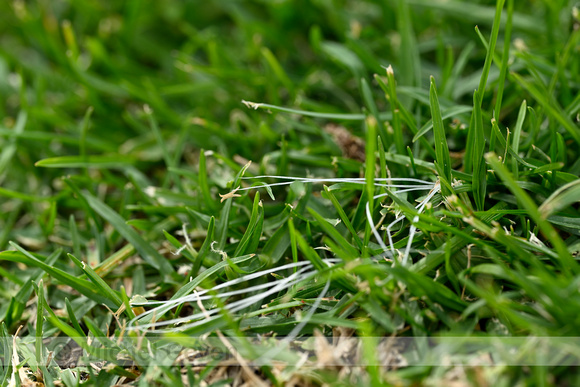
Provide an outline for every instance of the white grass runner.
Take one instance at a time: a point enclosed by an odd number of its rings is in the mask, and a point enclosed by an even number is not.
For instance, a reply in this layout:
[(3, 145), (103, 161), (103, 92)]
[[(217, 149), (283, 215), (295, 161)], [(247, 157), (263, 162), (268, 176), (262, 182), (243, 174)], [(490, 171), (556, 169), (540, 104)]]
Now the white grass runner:
[[(155, 328), (155, 333), (164, 333), (184, 330), (198, 326), (219, 318), (220, 309), (216, 308), (184, 317), (142, 324), (138, 322), (148, 317), (159, 315), (172, 308), (188, 302), (196, 302), (198, 299), (202, 301), (216, 298), (225, 299), (232, 296), (259, 292), (249, 297), (226, 304), (226, 309), (231, 313), (240, 311), (260, 301), (269, 296), (296, 285), (315, 278), (318, 272), (309, 261), (300, 261), (253, 273), (221, 284), (214, 287), (213, 292), (257, 278), (280, 271), (295, 268), (301, 268), (286, 278), (233, 291), (218, 293), (214, 295), (209, 294), (210, 290), (205, 289), (183, 297), (167, 301), (157, 302), (133, 303), (133, 306), (139, 306), (158, 305), (154, 308), (149, 310), (133, 319), (129, 325), (135, 329), (144, 330)], [(324, 259), (323, 262), (330, 266), (342, 260), (336, 259)], [(170, 329), (157, 329), (168, 325), (179, 325)], [(212, 316), (209, 320), (206, 315)]]
[[(309, 261), (301, 261), (251, 273), (213, 287), (214, 295), (205, 289), (173, 300), (136, 303), (132, 306), (156, 306), (130, 321), (129, 329), (152, 330), (157, 334), (182, 331), (203, 325), (220, 318), (222, 310), (218, 307), (207, 311), (203, 310), (188, 316), (154, 322), (156, 316), (163, 316), (168, 310), (186, 303), (197, 303), (217, 298), (225, 300), (230, 297), (248, 295), (247, 297), (225, 304), (226, 313), (236, 313), (260, 302), (268, 297), (299, 284), (314, 280), (319, 273)], [(418, 191), (428, 191), (428, 195), (415, 207), (420, 214), (429, 202), (440, 190), (440, 183), (411, 178), (376, 178), (375, 186), (398, 190), (394, 194)], [(283, 181), (249, 187), (239, 188), (221, 197), (225, 198), (236, 197), (232, 193), (239, 191), (286, 185), (296, 182), (320, 184), (325, 183), (337, 183), (366, 184), (366, 180), (362, 178), (310, 178), (264, 175), (253, 177), (244, 177), (243, 180), (276, 179)], [(382, 256), (392, 256), (394, 264), (401, 255), (396, 252), (391, 232), (392, 228), (406, 217), (401, 213), (385, 228), (388, 247), (375, 226), (368, 201), (366, 207), (366, 216), (373, 234), (383, 251)], [(280, 347), (269, 351), (259, 359), (272, 358), (286, 347), (284, 345), (295, 339), (316, 311), (330, 287), (330, 279), (312, 305), (284, 341)], [(225, 290), (231, 287), (258, 278), (293, 268), (298, 270), (284, 278), (236, 290)], [(416, 233), (415, 223), (419, 220), (417, 216), (411, 222), (407, 244), (399, 263), (407, 266), (413, 239)], [(322, 259), (329, 266), (343, 261), (339, 259)], [(373, 197), (380, 200), (388, 195), (383, 193)], [(190, 243), (187, 237), (185, 243)]]
[[(424, 210), (427, 204), (440, 190), (440, 185), (438, 181), (434, 183), (420, 179), (410, 178), (377, 178), (373, 180), (376, 187), (383, 187), (391, 189), (395, 188), (400, 190), (393, 192), (397, 194), (416, 191), (429, 191), (428, 195), (415, 207), (420, 214)], [(309, 178), (293, 177), (270, 175), (263, 175), (252, 177), (243, 177), (244, 180), (256, 179), (277, 179), (285, 181), (267, 184), (263, 184), (259, 186), (240, 188), (236, 188), (236, 191), (240, 191), (261, 188), (284, 185), (288, 185), (296, 181), (307, 183), (339, 183), (366, 184), (366, 178)], [(370, 209), (368, 201), (365, 205), (367, 220), (378, 243), (385, 252), (389, 251), (393, 258), (396, 259), (397, 255), (394, 248), (391, 232), (393, 226), (404, 219), (404, 215), (400, 214), (386, 228), (386, 232), (388, 240), (389, 246), (386, 246), (375, 225)], [(409, 233), (409, 239), (401, 260), (401, 264), (407, 265), (412, 243), (416, 230), (414, 223), (418, 221), (416, 216), (411, 222)], [(385, 198), (389, 194), (383, 193), (384, 194), (375, 195), (373, 199)], [(405, 182), (417, 184), (400, 184)]]

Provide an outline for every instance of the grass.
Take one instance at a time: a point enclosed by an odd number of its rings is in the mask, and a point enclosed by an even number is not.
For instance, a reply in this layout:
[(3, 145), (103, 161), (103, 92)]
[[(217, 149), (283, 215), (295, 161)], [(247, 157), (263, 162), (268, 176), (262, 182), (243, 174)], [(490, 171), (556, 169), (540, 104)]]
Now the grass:
[(577, 385), (578, 379), (580, 213), (579, 208), (580, 20), (574, 2), (460, 1), (211, 1), (202, 7), (188, 2), (93, 2), (2, 1), (0, 11), (0, 298), (0, 385), (186, 385), (329, 385)]

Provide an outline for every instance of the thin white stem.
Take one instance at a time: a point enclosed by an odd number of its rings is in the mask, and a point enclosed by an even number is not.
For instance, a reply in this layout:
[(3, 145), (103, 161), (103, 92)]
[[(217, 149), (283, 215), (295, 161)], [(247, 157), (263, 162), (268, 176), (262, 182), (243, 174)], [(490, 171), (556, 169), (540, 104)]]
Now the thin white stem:
[(370, 209), (370, 205), (368, 201), (365, 206), (366, 214), (368, 223), (369, 223), (371, 230), (377, 241), (381, 247), (384, 251), (388, 250), (388, 248), (384, 243), (377, 230), (374, 223)]
[[(245, 180), (258, 179), (270, 178), (274, 179), (291, 180), (296, 181), (319, 182), (334, 182), (357, 181), (365, 181), (365, 178), (317, 178), (297, 177), (287, 176), (265, 175), (250, 177), (241, 177)], [(411, 178), (376, 178), (375, 181), (379, 182), (398, 181), (402, 181), (415, 182), (423, 184), (432, 186), (434, 182), (427, 181), (419, 179)]]
[(396, 217), (397, 218), (386, 227), (386, 231), (389, 243), (390, 250), (394, 258), (396, 255), (392, 238), (391, 231), (391, 230), (394, 225), (404, 219), (404, 215), (400, 213), (400, 215)]
[[(303, 266), (311, 265), (311, 263), (307, 261), (299, 261), (276, 267), (249, 274), (226, 282), (216, 286), (212, 289), (217, 290), (231, 286), (256, 278), (287, 269)], [(179, 298), (162, 302), (164, 307), (170, 305), (173, 307), (185, 302), (191, 301), (191, 295), (187, 295)], [(138, 306), (157, 305), (161, 302), (155, 301), (151, 302), (135, 303), (131, 305)], [(139, 317), (156, 312), (162, 307), (158, 307), (142, 314)], [(340, 259), (326, 259), (324, 260), (333, 263), (340, 262)], [(198, 294), (204, 294), (208, 292), (208, 290), (203, 290)]]
[[(215, 290), (256, 278), (262, 275), (278, 271), (284, 268), (289, 268), (303, 266), (300, 270), (283, 279), (264, 284), (255, 285), (245, 289), (223, 293), (216, 296), (209, 295), (205, 296), (208, 290), (203, 290), (194, 294), (182, 297), (178, 299), (165, 302), (162, 306), (153, 309), (140, 315), (135, 319), (131, 321), (130, 326), (135, 322), (143, 318), (147, 315), (158, 313), (160, 309), (168, 310), (175, 306), (188, 302), (192, 302), (198, 299), (205, 300), (211, 299), (215, 297), (224, 298), (231, 296), (257, 291), (266, 288), (270, 288), (268, 291), (259, 293), (248, 298), (230, 303), (226, 307), (231, 313), (246, 308), (270, 295), (309, 279), (317, 274), (310, 262), (304, 261), (294, 263), (255, 273), (230, 281), (214, 287)], [(202, 312), (185, 317), (140, 325), (134, 328), (139, 329), (146, 329), (152, 327), (158, 327), (181, 323), (206, 317)], [(188, 324), (180, 327), (182, 329), (199, 325), (208, 321), (199, 321), (192, 324)], [(326, 265), (341, 261), (336, 259), (325, 259)], [(216, 314), (220, 309), (213, 309), (208, 311), (209, 315)]]
[[(405, 189), (406, 190), (401, 190), (393, 192), (393, 194), (397, 194), (415, 191), (419, 191), (423, 190), (433, 189), (433, 186), (429, 186), (427, 187), (421, 187)], [(381, 193), (383, 194), (379, 194), (372, 197), (375, 199), (382, 198), (387, 196), (390, 194), (385, 193)]]
[[(384, 184), (377, 183), (373, 184), (377, 187), (396, 188), (415, 188), (425, 190), (433, 188), (433, 184), (427, 185), (415, 185), (393, 184)], [(239, 188), (235, 191), (242, 191), (268, 187), (287, 185), (291, 184), (293, 181), (289, 182), (280, 182), (274, 183), (264, 184), (257, 186), (246, 187), (242, 188)], [(346, 183), (363, 185), (366, 184), (364, 181), (353, 181), (344, 179), (346, 180), (335, 181), (329, 180), (325, 180), (322, 182), (329, 182)], [(312, 181), (308, 180), (302, 180), (302, 182), (313, 183)]]
[[(415, 216), (412, 221), (409, 233), (409, 237), (405, 251), (403, 256), (402, 263), (404, 266), (407, 263), (410, 251), (411, 246), (416, 230), (414, 223), (418, 222), (418, 216)], [(427, 204), (432, 198), (436, 194), (440, 191), (440, 185), (436, 184), (435, 186), (423, 201), (419, 203), (418, 213), (422, 213), (423, 210)]]
[[(389, 250), (389, 248), (384, 243), (378, 232), (373, 221), (369, 203), (367, 202), (365, 207), (366, 211), (367, 220), (376, 239), (379, 244), (384, 251)], [(390, 223), (387, 227), (387, 235), (389, 240), (389, 244), (392, 255), (395, 257), (395, 252), (392, 239), (390, 232), (391, 228), (398, 222), (403, 219), (403, 215), (401, 215), (396, 218), (394, 222)], [(394, 194), (398, 194), (408, 192), (420, 190), (432, 189), (437, 185), (431, 185), (427, 187), (413, 186), (407, 189), (394, 192)], [(376, 199), (388, 196), (390, 194), (384, 193), (373, 196), (374, 199)]]
[[(141, 320), (147, 315), (153, 314), (158, 315), (160, 309), (169, 310), (176, 306), (184, 303), (193, 301), (197, 298), (195, 294), (186, 296), (173, 300), (167, 301), (162, 305), (142, 314), (133, 320)], [(291, 281), (296, 277), (300, 276), (303, 272), (312, 268), (312, 265), (309, 265), (284, 279), (278, 281), (267, 283), (271, 286), (273, 286), (280, 282)], [(197, 297), (203, 297), (203, 299), (209, 299), (204, 296), (206, 294), (210, 291), (205, 289), (197, 293)], [(192, 320), (192, 316), (188, 316), (190, 317), (183, 318), (184, 320), (178, 319), (170, 320), (175, 322)], [(253, 291), (256, 287), (260, 287), (263, 285), (256, 285), (256, 286), (245, 289), (245, 293)], [(164, 325), (168, 325), (166, 320), (162, 323), (157, 324)], [(235, 281), (229, 281), (230, 285)]]
[[(269, 290), (263, 293), (258, 294), (246, 299), (236, 301), (226, 305), (225, 309), (232, 313), (246, 308), (270, 295), (302, 282), (310, 277), (314, 277), (318, 272), (314, 271), (303, 275), (299, 272), (295, 273), (300, 278), (294, 278), (294, 275), (283, 280), (279, 280), (272, 283), (274, 286)], [(199, 326), (219, 318), (218, 312), (223, 309), (215, 308), (209, 311), (201, 312), (185, 317), (159, 322), (137, 326), (136, 328), (143, 330), (153, 327), (157, 328), (163, 326), (178, 324), (189, 321), (196, 320), (197, 321), (167, 330), (156, 330), (157, 333), (162, 333), (171, 332), (176, 330), (180, 331)], [(196, 298), (194, 293), (193, 301)], [(211, 315), (217, 315), (210, 318)], [(301, 269), (305, 270), (306, 268)]]

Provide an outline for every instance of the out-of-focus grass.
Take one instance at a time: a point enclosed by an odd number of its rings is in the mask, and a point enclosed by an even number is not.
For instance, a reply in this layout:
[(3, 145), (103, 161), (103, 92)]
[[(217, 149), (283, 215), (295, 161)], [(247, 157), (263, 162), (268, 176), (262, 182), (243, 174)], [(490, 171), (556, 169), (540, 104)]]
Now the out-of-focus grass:
[[(200, 287), (205, 289), (294, 262), (308, 261), (312, 268), (304, 282), (232, 313), (226, 306), (239, 298), (205, 300), (205, 309), (222, 308), (215, 319), (187, 330), (188, 335), (228, 336), (248, 358), (259, 350), (240, 338), (261, 334), (286, 336), (310, 313), (302, 334), (339, 335), (338, 327), (353, 329), (358, 337), (486, 336), (579, 336), (578, 256), (580, 228), (578, 207), (580, 79), (578, 11), (573, 2), (461, 1), (291, 1), (121, 2), (20, 0), (0, 3), (0, 246), (0, 361), (0, 385), (25, 378), (12, 368), (12, 337), (20, 325), (20, 338), (36, 344), (36, 353), (17, 348), (23, 368), (31, 358), (44, 365), (29, 369), (45, 383), (112, 385), (118, 383), (190, 384), (239, 377), (254, 381), (247, 371), (220, 375), (220, 365), (211, 363), (201, 370), (167, 364), (159, 357), (157, 367), (62, 370), (42, 347), (42, 339), (72, 336), (86, 352), (85, 337), (100, 337), (105, 351), (96, 355), (109, 362), (126, 353), (116, 341), (122, 336), (137, 338), (123, 326), (144, 310), (145, 301), (179, 300)], [(538, 384), (572, 384), (578, 379), (573, 368), (551, 364), (532, 367), (468, 367), (461, 375), (451, 366), (402, 367), (387, 373), (379, 367), (359, 368), (347, 383), (451, 383), (455, 377), (463, 383)], [(331, 181), (325, 187), (297, 181), (288, 186), (270, 186), (263, 196), (243, 189), (221, 202), (219, 196), (256, 182), (241, 175), (313, 176), (323, 178), (365, 178), (364, 184)], [(255, 368), (259, 378), (271, 383), (338, 383), (337, 376), (323, 368), (286, 370), (267, 365)], [(441, 183), (441, 189), (420, 214), (414, 207), (428, 192), (379, 187), (386, 177), (415, 178)], [(375, 224), (386, 226), (405, 215), (390, 231), (397, 254), (374, 261), (365, 260), (384, 253), (370, 228), (365, 209), (366, 202)], [(199, 304), (192, 300), (154, 316), (161, 321), (192, 315)], [(240, 283), (238, 290), (290, 277), (298, 266)], [(362, 351), (367, 361), (380, 353), (370, 339)], [(409, 251), (408, 265), (398, 265), (404, 251)], [(342, 258), (330, 269), (324, 258)], [(148, 343), (160, 353), (166, 344)], [(276, 182), (265, 177), (257, 183)]]

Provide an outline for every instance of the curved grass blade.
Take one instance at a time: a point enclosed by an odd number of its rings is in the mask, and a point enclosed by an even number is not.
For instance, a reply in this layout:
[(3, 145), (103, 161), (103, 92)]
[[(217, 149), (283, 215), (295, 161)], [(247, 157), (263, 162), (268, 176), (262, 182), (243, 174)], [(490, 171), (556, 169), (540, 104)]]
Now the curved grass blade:
[(9, 242), (11, 246), (15, 248), (17, 252), (11, 251), (7, 251), (0, 253), (0, 260), (6, 260), (25, 263), (24, 264), (38, 267), (42, 269), (51, 276), (74, 289), (85, 296), (101, 304), (105, 304), (111, 308), (115, 308), (115, 304), (105, 297), (98, 293), (92, 284), (86, 281), (76, 277), (55, 267), (49, 265), (39, 259), (18, 245), (12, 242)]
[[(515, 128), (513, 134), (512, 146), (513, 152), (517, 155), (519, 151), (519, 146), (523, 124), (526, 116), (527, 109), (527, 105), (525, 99), (521, 104)], [(519, 170), (516, 158), (512, 158), (512, 173), (515, 179), (518, 180)]]
[(261, 234), (264, 217), (264, 214), (259, 192), (256, 192), (253, 207), (248, 226), (234, 253), (234, 256), (241, 256), (247, 251), (255, 251), (259, 241)]
[(95, 285), (97, 291), (102, 294), (115, 304), (117, 308), (121, 306), (122, 301), (119, 295), (97, 274), (94, 271), (90, 266), (83, 262), (79, 260), (71, 254), (66, 255), (72, 260), (74, 264), (82, 270), (90, 281)]
[(340, 218), (347, 228), (351, 234), (355, 243), (360, 252), (364, 249), (364, 245), (353, 226), (350, 220), (346, 214), (342, 206), (338, 201), (334, 194), (332, 192), (330, 188), (324, 185), (324, 190), (325, 194), (332, 203), (337, 211)]
[[(166, 312), (179, 305), (178, 300), (186, 296), (195, 290), (195, 288), (219, 271), (229, 266), (229, 262), (225, 261), (221, 261), (215, 265), (199, 274), (196, 278), (189, 282), (178, 290), (170, 299), (168, 304), (164, 307), (160, 308), (153, 313), (147, 312), (147, 315), (138, 316), (138, 321), (141, 323), (150, 323), (154, 318), (157, 319), (161, 318)], [(254, 257), (256, 254), (250, 254), (241, 257), (231, 258), (230, 261), (236, 264), (244, 262)]]
[(538, 209), (544, 219), (547, 218), (556, 212), (564, 209), (574, 203), (580, 201), (580, 178), (561, 187), (550, 195)]
[(11, 190), (1, 187), (0, 188), (0, 196), (21, 200), (22, 201), (33, 202), (52, 201), (58, 198), (54, 196), (47, 196), (47, 197), (31, 195), (17, 191)]
[[(452, 181), (450, 156), (441, 114), (434, 77), (431, 75), (430, 82), (430, 90), (429, 95), (431, 112), (433, 123), (437, 166), (439, 170), (440, 177), (444, 179), (449, 183)], [(451, 192), (443, 185), (443, 195), (449, 195)]]
[[(90, 345), (86, 342), (84, 337), (79, 334), (76, 329), (70, 326), (58, 318), (55, 313), (50, 307), (47, 301), (44, 297), (43, 292), (39, 290), (43, 286), (42, 279), (38, 285), (34, 284), (36, 292), (38, 296), (39, 309), (45, 309), (48, 313), (47, 320), (53, 325), (77, 343), (81, 347), (90, 354), (109, 361), (115, 361), (117, 357), (117, 351), (107, 348), (97, 348), (92, 345)], [(96, 335), (100, 340), (107, 336), (103, 335)]]
[[(466, 113), (473, 111), (473, 107), (465, 105), (459, 105), (457, 106), (453, 106), (442, 111), (441, 112), (442, 118), (443, 120)], [(432, 119), (431, 119), (421, 127), (417, 133), (413, 138), (412, 141), (415, 142), (425, 134), (430, 131), (433, 127), (433, 123)]]
[(474, 94), (473, 127), (470, 127), (470, 132), (473, 142), (472, 154), (473, 176), (472, 184), (473, 194), (477, 210), (483, 211), (484, 209), (487, 181), (487, 169), (484, 158), (485, 146), (485, 141), (483, 131), (483, 121), (481, 107), (481, 100), (480, 95), (484, 93), (478, 90)]
[[(9, 327), (20, 320), (25, 309), (26, 304), (30, 298), (33, 289), (32, 282), (36, 283), (42, 279), (46, 272), (40, 268), (33, 272), (26, 282), (22, 286), (16, 295), (11, 298), (10, 303), (2, 319), (6, 322)], [(53, 266), (60, 256), (62, 252), (62, 249), (57, 249), (45, 259), (45, 264), (49, 266)]]
[(102, 201), (86, 191), (79, 191), (80, 195), (84, 198), (91, 208), (111, 224), (114, 228), (120, 234), (130, 243), (134, 246), (137, 251), (146, 262), (155, 268), (160, 270), (163, 275), (169, 275), (175, 272), (169, 262), (146, 241), (134, 230), (126, 224), (125, 220), (121, 216)]
[(111, 169), (124, 169), (135, 164), (137, 160), (128, 155), (115, 155), (113, 156), (62, 156), (43, 159), (36, 162), (35, 166), (39, 167), (54, 168), (88, 168)]
[(477, 103), (481, 109), (481, 107), (489, 74), (489, 73), (495, 52), (495, 48), (499, 32), (502, 11), (505, 0), (497, 0), (495, 13), (493, 21), (492, 30), (489, 43), (489, 47), (487, 47), (487, 51), (483, 69), (478, 89), (477, 89), (479, 96)]
[[(504, 34), (504, 43), (498, 87), (493, 117), (499, 120), (500, 116), (504, 90), (509, 61), (509, 55), (511, 43), (511, 36), (514, 4), (514, 0), (508, 0), (507, 11), (507, 19)], [(490, 150), (495, 150), (495, 135), (493, 130), (490, 135)]]
[(360, 257), (360, 252), (355, 248), (337, 231), (335, 227), (331, 225), (328, 221), (314, 210), (310, 208), (308, 210), (312, 216), (316, 219), (320, 228), (334, 240), (339, 246), (347, 255), (347, 256), (341, 258), (349, 260), (352, 260)]
[[(404, 71), (400, 72), (404, 86), (414, 86), (421, 87), (421, 63), (419, 50), (417, 46), (417, 40), (413, 28), (414, 19), (411, 14), (407, 0), (398, 0), (396, 6), (396, 11), (397, 29), (401, 38), (401, 47), (404, 47), (400, 54), (400, 66)], [(411, 107), (410, 100), (403, 100), (403, 105), (410, 109)]]
[(344, 45), (336, 42), (326, 41), (321, 43), (320, 47), (322, 51), (334, 60), (347, 68), (351, 71), (353, 75), (356, 79), (360, 79), (365, 70), (365, 66), (364, 65), (357, 55)]
[[(365, 121), (366, 115), (361, 113), (359, 114), (355, 113), (351, 114), (339, 113), (330, 113), (306, 111), (304, 110), (288, 108), (278, 106), (264, 103), (259, 103), (242, 100), (242, 101), (247, 107), (255, 110), (260, 109), (289, 113), (318, 118), (353, 121)], [(382, 120), (388, 120), (392, 119), (392, 114), (388, 112), (386, 113), (380, 113), (379, 116)]]

